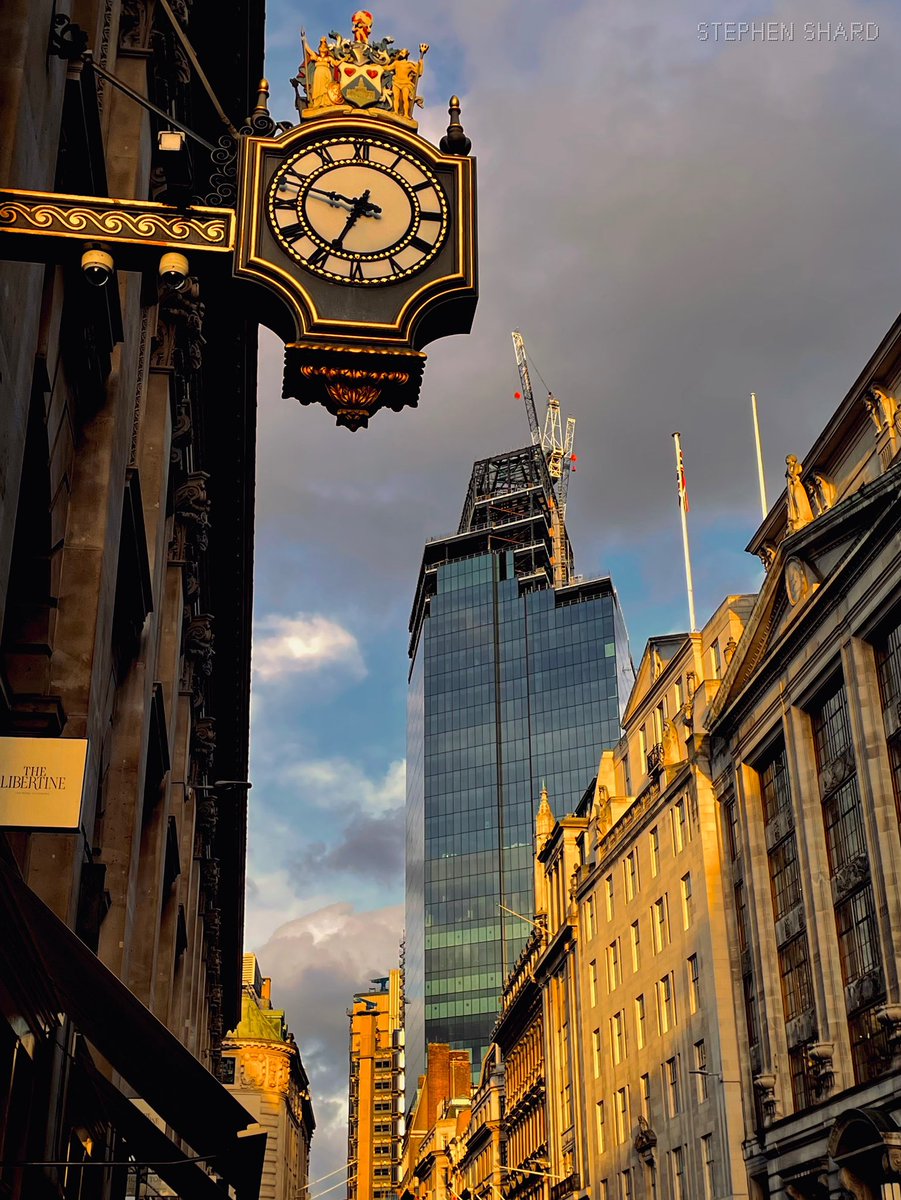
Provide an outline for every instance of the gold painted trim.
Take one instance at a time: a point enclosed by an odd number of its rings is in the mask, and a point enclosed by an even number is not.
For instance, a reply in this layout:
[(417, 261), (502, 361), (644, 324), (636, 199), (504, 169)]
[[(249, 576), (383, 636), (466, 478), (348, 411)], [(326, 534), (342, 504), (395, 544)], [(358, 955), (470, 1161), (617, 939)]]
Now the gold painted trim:
[(193, 207), (182, 209), (153, 202), (0, 189), (0, 233), (79, 240), (98, 239), (107, 242), (133, 245), (167, 246), (232, 253), (236, 244), (235, 213), (230, 209)]

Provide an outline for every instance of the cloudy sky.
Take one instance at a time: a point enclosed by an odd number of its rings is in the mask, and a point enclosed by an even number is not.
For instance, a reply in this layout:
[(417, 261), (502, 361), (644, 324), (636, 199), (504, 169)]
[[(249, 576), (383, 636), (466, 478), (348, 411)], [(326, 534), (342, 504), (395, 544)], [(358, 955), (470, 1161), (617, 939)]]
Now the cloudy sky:
[[(481, 296), (473, 333), (431, 346), (419, 410), (378, 414), (367, 431), (337, 430), (327, 412), (280, 399), (281, 346), (266, 333), (261, 352), (250, 857), (247, 937), (297, 1035), (313, 1084), (317, 1121), (313, 1178), (336, 1168), (344, 1155), (348, 1008), (353, 992), (394, 965), (402, 926), (402, 821), (407, 625), (423, 540), (455, 529), (473, 460), (528, 442), (509, 331), (522, 328), (532, 362), (577, 422), (578, 473), (569, 486), (569, 525), (581, 574), (613, 574), (638, 658), (648, 636), (687, 627), (671, 432), (682, 431), (691, 506), (691, 536), (698, 616), (702, 621), (725, 594), (759, 587), (759, 564), (742, 550), (760, 517), (748, 394), (758, 392), (770, 500), (782, 489), (786, 453), (801, 458), (899, 311), (901, 115), (894, 89), (901, 38), (897, 5), (833, 0), (776, 3), (676, 1), (390, 0), (375, 9), (375, 37), (391, 33), (399, 46), (428, 42), (421, 132), (436, 141), (445, 127), (447, 97), (459, 93), (479, 176)], [(276, 117), (294, 119), (290, 78), (297, 70), (301, 24), (311, 40), (334, 28), (349, 34), (352, 5), (269, 0), (267, 69)]]

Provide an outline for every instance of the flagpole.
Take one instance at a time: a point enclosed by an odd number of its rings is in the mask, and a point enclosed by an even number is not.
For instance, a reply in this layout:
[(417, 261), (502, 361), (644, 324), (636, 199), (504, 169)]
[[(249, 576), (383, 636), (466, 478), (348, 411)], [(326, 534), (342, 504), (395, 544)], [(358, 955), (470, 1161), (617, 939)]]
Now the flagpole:
[(677, 471), (677, 479), (682, 530), (687, 590), (690, 624), (690, 632), (697, 632), (695, 612), (687, 524), (687, 513), (686, 509), (687, 493), (685, 482), (682, 450), (681, 445), (681, 436), (679, 432), (674, 432), (673, 436), (675, 447)]
[(759, 424), (756, 393), (751, 392), (752, 411), (755, 437), (758, 471), (758, 475), (762, 516), (764, 520), (767, 516), (768, 510), (765, 487), (764, 469)]

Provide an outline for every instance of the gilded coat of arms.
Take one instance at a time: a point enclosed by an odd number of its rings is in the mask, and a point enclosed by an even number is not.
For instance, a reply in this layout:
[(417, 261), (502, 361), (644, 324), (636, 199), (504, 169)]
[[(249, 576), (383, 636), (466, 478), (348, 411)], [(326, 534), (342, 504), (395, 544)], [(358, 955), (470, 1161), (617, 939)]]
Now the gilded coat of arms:
[(367, 10), (359, 10), (352, 15), (352, 37), (346, 38), (334, 30), (321, 38), (317, 50), (310, 47), (302, 30), (304, 61), (293, 81), (297, 107), (302, 117), (318, 116), (336, 108), (382, 109), (411, 122), (414, 108), (424, 103), (417, 92), (428, 44), (421, 42), (419, 61), (413, 61), (407, 48), (394, 49), (392, 37), (384, 37), (377, 41), (371, 40), (373, 17)]

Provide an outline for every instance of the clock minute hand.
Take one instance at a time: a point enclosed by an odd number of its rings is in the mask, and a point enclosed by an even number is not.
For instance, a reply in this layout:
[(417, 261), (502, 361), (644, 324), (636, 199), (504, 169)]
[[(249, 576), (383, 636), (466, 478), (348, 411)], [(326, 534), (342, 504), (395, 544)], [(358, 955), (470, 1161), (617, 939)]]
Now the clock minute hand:
[(308, 193), (325, 198), (333, 204), (347, 207), (351, 210), (356, 201), (337, 192), (310, 187)]

